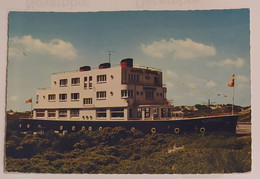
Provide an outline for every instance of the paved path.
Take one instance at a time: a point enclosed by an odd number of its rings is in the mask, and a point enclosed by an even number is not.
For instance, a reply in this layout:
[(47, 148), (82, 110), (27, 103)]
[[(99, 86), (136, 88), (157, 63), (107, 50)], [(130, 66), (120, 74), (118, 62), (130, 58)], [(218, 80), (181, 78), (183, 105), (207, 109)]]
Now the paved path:
[(251, 134), (251, 123), (249, 122), (238, 122), (236, 129), (236, 134)]

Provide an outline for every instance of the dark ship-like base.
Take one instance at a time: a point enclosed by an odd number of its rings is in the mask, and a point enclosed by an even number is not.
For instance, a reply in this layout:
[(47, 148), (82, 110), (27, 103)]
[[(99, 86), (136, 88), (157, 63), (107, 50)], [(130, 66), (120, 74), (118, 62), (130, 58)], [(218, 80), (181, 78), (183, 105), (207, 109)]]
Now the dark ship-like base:
[(30, 131), (34, 132), (41, 131), (48, 131), (52, 130), (59, 133), (76, 132), (82, 130), (94, 131), (95, 130), (102, 131), (106, 127), (123, 127), (132, 132), (134, 132), (137, 130), (141, 131), (145, 133), (171, 133), (175, 134), (188, 133), (199, 133), (222, 132), (234, 134), (236, 133), (236, 127), (238, 119), (238, 115), (222, 115), (220, 116), (209, 116), (189, 118), (183, 118), (160, 120), (129, 120), (119, 121), (105, 120), (101, 121), (97, 120), (87, 121), (72, 121), (50, 120), (24, 119), (19, 119), (19, 129), (24, 132)]

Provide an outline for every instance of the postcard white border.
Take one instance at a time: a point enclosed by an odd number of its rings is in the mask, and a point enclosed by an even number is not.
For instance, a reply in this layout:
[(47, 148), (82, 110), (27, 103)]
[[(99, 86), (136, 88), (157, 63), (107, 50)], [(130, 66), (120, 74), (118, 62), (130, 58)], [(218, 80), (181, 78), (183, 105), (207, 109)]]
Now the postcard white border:
[[(161, 177), (164, 178), (207, 178), (233, 178), (237, 179), (249, 177), (252, 178), (260, 178), (260, 173), (259, 169), (260, 163), (260, 139), (259, 141), (260, 132), (259, 128), (260, 124), (260, 113), (259, 96), (260, 87), (258, 78), (260, 75), (260, 52), (259, 48), (260, 25), (259, 21), (260, 13), (260, 2), (255, 0), (227, 0), (223, 1), (209, 0), (131, 0), (133, 1), (125, 0), (66, 0), (70, 2), (65, 6), (60, 6), (58, 3), (64, 0), (0, 0), (0, 7), (0, 79), (0, 140), (1, 144), (0, 151), (0, 178), (6, 179), (13, 178), (39, 179), (47, 177), (50, 178), (69, 178), (73, 177), (82, 178), (88, 177), (93, 178), (130, 178), (134, 177), (148, 179)], [(240, 174), (222, 174), (200, 175), (90, 175), (82, 174), (78, 175), (72, 174), (61, 174), (57, 175), (51, 174), (32, 174), (10, 173), (5, 173), (3, 164), (4, 162), (4, 132), (5, 124), (6, 82), (7, 53), (8, 13), (10, 11), (53, 11), (74, 12), (97, 11), (122, 11), (157, 10), (198, 10), (221, 9), (238, 9), (241, 8), (250, 8), (250, 25), (251, 63), (251, 73), (252, 91), (251, 95), (252, 115), (253, 119), (252, 124), (253, 152), (252, 159), (252, 172)]]

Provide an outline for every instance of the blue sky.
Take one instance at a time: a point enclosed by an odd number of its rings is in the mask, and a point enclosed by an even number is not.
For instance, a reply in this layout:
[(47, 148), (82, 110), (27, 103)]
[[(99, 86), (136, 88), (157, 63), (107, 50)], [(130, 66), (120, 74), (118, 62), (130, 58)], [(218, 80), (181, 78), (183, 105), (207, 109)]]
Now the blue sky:
[(30, 110), (30, 105), (23, 102), (29, 98), (35, 99), (35, 92), (37, 88), (49, 87), (51, 73), (57, 72), (77, 70), (80, 66), (89, 65), (95, 68), (101, 63), (108, 61), (108, 51), (112, 50), (111, 65), (119, 64), (121, 59), (129, 57), (134, 58), (134, 63), (144, 66), (155, 67), (163, 70), (164, 82), (168, 88), (167, 99), (173, 99), (175, 105), (187, 105), (202, 104), (209, 99), (217, 104), (223, 104), (232, 103), (232, 89), (227, 84), (235, 72), (235, 104), (245, 106), (250, 105), (251, 96), (250, 89), (250, 44), (249, 9), (235, 9), (233, 10), (174, 11), (140, 11), (71, 13), (53, 12), (10, 12), (9, 17), (9, 40), (7, 96), (7, 110), (11, 109), (17, 111)]

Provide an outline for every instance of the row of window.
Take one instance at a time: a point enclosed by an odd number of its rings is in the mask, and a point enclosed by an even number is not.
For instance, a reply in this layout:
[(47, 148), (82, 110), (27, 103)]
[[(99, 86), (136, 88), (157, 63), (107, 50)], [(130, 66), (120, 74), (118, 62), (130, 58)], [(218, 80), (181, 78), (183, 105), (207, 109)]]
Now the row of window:
[[(134, 81), (139, 82), (139, 75), (137, 74), (128, 74), (128, 80), (130, 81)], [(154, 82), (155, 84), (159, 84), (160, 82), (160, 78), (156, 76), (154, 78)], [(146, 75), (145, 78), (145, 80), (149, 80), (152, 78), (148, 75)]]
[[(103, 83), (107, 81), (107, 79), (106, 75), (97, 75), (97, 83), (101, 83), (101, 82)], [(72, 78), (71, 81), (71, 85), (74, 86), (79, 86), (80, 84), (80, 78), (78, 77), (76, 78)], [(88, 76), (90, 77), (84, 77), (84, 85), (85, 83), (84, 87), (86, 87), (87, 82), (89, 81), (89, 84), (91, 84), (90, 88), (91, 86), (92, 88), (92, 76)], [(68, 84), (68, 79), (60, 79), (60, 87), (66, 87)]]
[[(96, 93), (97, 95), (97, 99), (105, 99), (106, 97), (106, 91), (100, 91)], [(73, 101), (77, 101), (81, 98), (80, 97), (79, 93), (71, 93), (71, 100)], [(53, 102), (57, 101), (56, 100), (56, 94), (49, 94), (48, 97), (48, 101)], [(67, 94), (59, 94), (59, 101), (63, 102), (66, 101), (67, 101)], [(86, 104), (92, 104), (92, 98), (83, 98), (83, 103)]]
[[(124, 116), (124, 109), (122, 108), (113, 108), (109, 111), (111, 112), (111, 117), (114, 118), (123, 118)], [(106, 108), (100, 108), (102, 109), (97, 109), (96, 112), (97, 118), (106, 118), (107, 116), (107, 112)], [(68, 110), (64, 109), (60, 109), (59, 111), (58, 109), (58, 117), (68, 117)], [(79, 117), (79, 109), (71, 109), (70, 112), (70, 117)], [(56, 117), (56, 110), (51, 109), (47, 111), (48, 118), (49, 117)], [(36, 117), (45, 117), (45, 110), (36, 110)]]
[[(62, 109), (58, 110), (58, 117), (68, 117), (68, 113), (67, 115), (68, 111), (65, 109)], [(70, 117), (79, 117), (79, 109), (71, 109), (70, 112)], [(56, 117), (56, 111), (55, 109), (51, 109), (47, 111), (48, 118), (49, 117)], [(36, 117), (45, 117), (45, 110), (36, 110)]]
[[(121, 90), (121, 97), (124, 98), (133, 98), (133, 90)], [(153, 99), (154, 97), (154, 91), (145, 91), (145, 98), (148, 99)], [(136, 94), (139, 95), (143, 95), (143, 94), (142, 90), (141, 92), (137, 91)], [(155, 93), (158, 95), (156, 96), (162, 96), (162, 93), (158, 93), (159, 92)]]
[[(71, 100), (74, 101), (78, 101), (79, 99), (79, 93), (71, 93)], [(59, 94), (59, 101), (64, 102), (62, 101), (67, 101), (67, 94)], [(56, 94), (49, 94), (48, 97), (48, 101), (50, 101), (55, 102), (56, 100)]]
[[(124, 98), (132, 98), (134, 97), (133, 90), (121, 90), (121, 97)], [(106, 91), (100, 91), (96, 92), (96, 98), (99, 99), (106, 99), (107, 93), (106, 95)], [(153, 99), (154, 97), (154, 91), (145, 91), (145, 98), (148, 99)], [(80, 97), (80, 94), (78, 93), (71, 93), (71, 101), (79, 101)], [(62, 102), (66, 102), (67, 100), (67, 94), (63, 93), (65, 94), (59, 94), (59, 101)], [(56, 100), (56, 94), (49, 94), (48, 97), (48, 101), (53, 102), (57, 101)], [(83, 98), (83, 104), (92, 104), (92, 98)], [(137, 91), (136, 94), (139, 95), (143, 95), (143, 92), (141, 92)], [(162, 96), (162, 93), (158, 93), (157, 91), (157, 96)], [(39, 98), (37, 94), (37, 103)], [(112, 93), (111, 94), (112, 96)]]
[[(148, 118), (151, 117), (152, 114), (154, 118), (159, 117), (159, 113), (161, 117), (171, 117), (172, 115), (172, 110), (171, 108), (165, 109), (167, 108), (160, 108), (162, 109), (156, 108), (147, 108), (141, 109), (143, 108), (137, 108), (136, 113), (136, 118), (142, 118), (142, 110), (144, 110), (144, 118)], [(111, 108), (110, 110), (110, 114), (111, 118), (124, 118), (124, 108)], [(107, 116), (107, 109), (105, 108), (99, 108), (101, 109), (96, 109), (96, 114), (97, 118), (106, 118)], [(57, 114), (59, 118), (60, 117), (68, 117), (68, 110), (66, 109), (60, 109)], [(70, 117), (79, 117), (79, 109), (73, 109), (69, 110), (70, 114)], [(50, 117), (56, 117), (56, 110), (54, 109), (49, 109), (47, 112), (47, 116)], [(36, 117), (45, 117), (45, 110), (39, 109), (40, 110), (36, 110)], [(129, 117), (132, 118), (134, 114), (133, 115), (133, 110), (131, 107), (129, 110)], [(86, 119), (88, 119), (88, 116), (86, 116)], [(85, 119), (84, 115), (83, 118), (84, 119)], [(93, 116), (89, 117), (92, 118), (92, 117)]]

